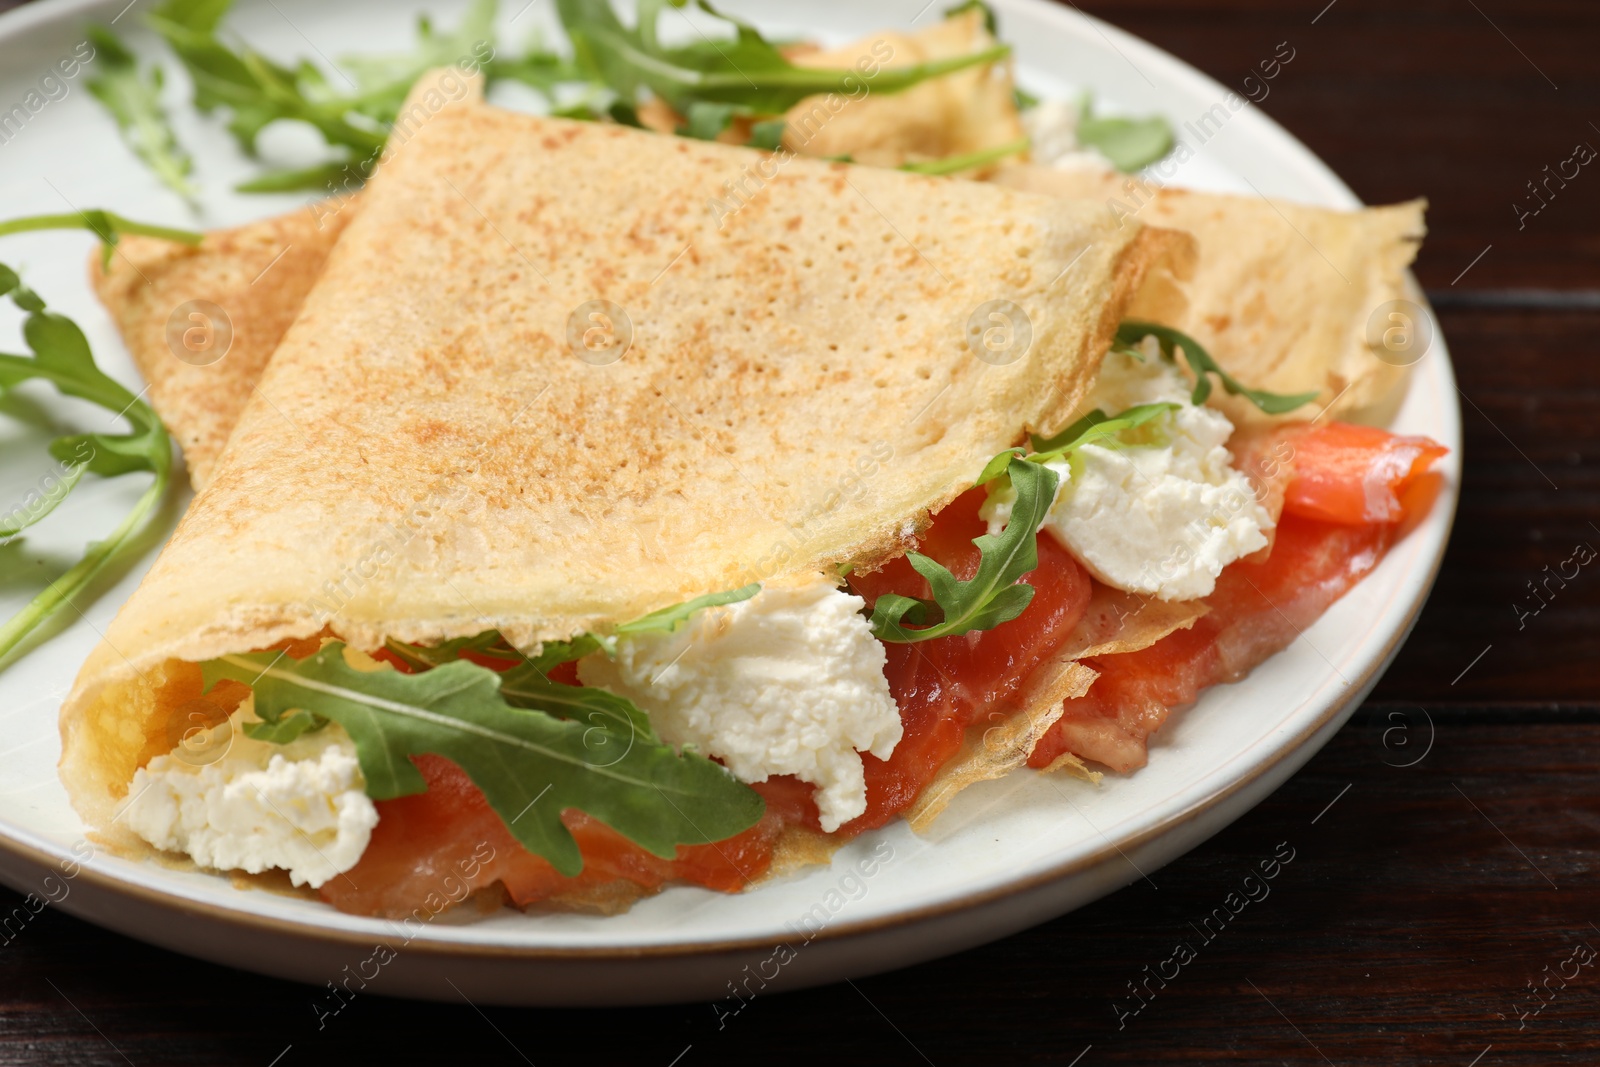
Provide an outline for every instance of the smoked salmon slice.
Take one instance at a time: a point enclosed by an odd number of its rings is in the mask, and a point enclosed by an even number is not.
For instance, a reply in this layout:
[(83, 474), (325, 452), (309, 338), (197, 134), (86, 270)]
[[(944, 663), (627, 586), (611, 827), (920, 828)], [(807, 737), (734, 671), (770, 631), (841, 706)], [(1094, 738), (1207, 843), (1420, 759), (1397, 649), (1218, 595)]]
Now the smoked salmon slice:
[(1412, 483), (1448, 451), (1426, 437), (1395, 435), (1379, 428), (1334, 422), (1308, 429), (1285, 430), (1284, 437), (1292, 451), (1293, 473), (1283, 502), (1286, 510), (1303, 516), (1342, 524), (1397, 523), (1404, 517), (1403, 496)]

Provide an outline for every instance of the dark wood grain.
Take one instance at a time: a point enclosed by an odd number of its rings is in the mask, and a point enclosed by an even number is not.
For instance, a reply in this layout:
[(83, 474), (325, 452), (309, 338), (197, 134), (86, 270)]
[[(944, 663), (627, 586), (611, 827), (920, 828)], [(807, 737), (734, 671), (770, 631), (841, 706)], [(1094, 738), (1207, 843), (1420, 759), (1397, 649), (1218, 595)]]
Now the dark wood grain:
[[(1393, 700), (1593, 703), (1600, 692), (1600, 658), (1594, 654), (1600, 626), (1600, 559), (1580, 569), (1571, 582), (1544, 584), (1581, 542), (1600, 550), (1600, 476), (1595, 462), (1600, 445), (1600, 370), (1581, 355), (1600, 326), (1600, 311), (1560, 312), (1446, 308), (1439, 312), (1460, 382), (1466, 462), (1462, 499), (1444, 568), (1412, 639), (1378, 687), (1376, 698)], [(1486, 648), (1490, 650), (1462, 677), (1457, 677)]]
[[(1600, 289), (1600, 158), (1586, 168), (1520, 229), (1513, 203), (1534, 204), (1525, 185), (1570, 156), (1578, 141), (1600, 150), (1600, 67), (1596, 60), (1596, 12), (1585, 0), (1406, 0), (1335, 0), (1188, 2), (1169, 0), (1122, 0), (1080, 6), (1172, 52), (1226, 84), (1242, 88), (1242, 79), (1286, 40), (1296, 55), (1273, 81), (1261, 107), (1322, 157), (1370, 204), (1428, 196), (1430, 233), (1416, 269), (1424, 287), (1481, 290), (1515, 288)], [(1493, 248), (1457, 282), (1459, 274), (1491, 244)]]
[[(824, 989), (759, 999), (721, 1031), (708, 1005), (621, 1012), (539, 1012), (361, 999), (318, 1032), (308, 989), (185, 960), (47, 911), (0, 953), (0, 1064), (273, 1064), (397, 1062), (546, 1063), (937, 1063), (1412, 1065), (1600, 1064), (1600, 967), (1587, 967), (1535, 1016), (1525, 984), (1556, 968), (1579, 940), (1600, 944), (1600, 563), (1584, 568), (1532, 615), (1528, 589), (1583, 541), (1600, 547), (1600, 381), (1593, 339), (1600, 333), (1600, 166), (1590, 165), (1521, 229), (1511, 205), (1579, 140), (1600, 148), (1600, 10), (1584, 0), (1335, 0), (1118, 1), (1082, 4), (1233, 86), (1282, 40), (1297, 50), (1261, 106), (1331, 164), (1369, 203), (1428, 195), (1431, 232), (1417, 271), (1439, 310), (1461, 385), (1467, 464), (1460, 514), (1439, 584), (1411, 639), (1358, 718), (1281, 790), (1200, 849), (1105, 900), (1023, 934), (943, 961)], [(1296, 851), (1263, 900), (1249, 905), (1208, 945), (1191, 929), (1283, 841)], [(1199, 954), (1120, 1030), (1116, 1005), (1184, 939)], [(1398, 738), (1434, 744), (1417, 766), (1400, 768), (1420, 748), (1397, 749)]]

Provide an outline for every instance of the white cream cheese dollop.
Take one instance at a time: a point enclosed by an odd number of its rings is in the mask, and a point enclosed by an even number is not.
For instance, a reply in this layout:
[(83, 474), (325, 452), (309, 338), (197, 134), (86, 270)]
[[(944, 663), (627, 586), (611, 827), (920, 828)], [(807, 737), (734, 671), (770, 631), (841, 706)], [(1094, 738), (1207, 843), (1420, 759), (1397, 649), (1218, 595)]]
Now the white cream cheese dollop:
[(1112, 170), (1112, 165), (1097, 149), (1079, 144), (1076, 131), (1081, 117), (1080, 104), (1057, 100), (1045, 100), (1022, 112), (1021, 120), (1030, 141), (1030, 154), (1034, 162), (1057, 168), (1089, 168), (1099, 170)]
[[(273, 867), (287, 870), (294, 884), (316, 888), (356, 865), (368, 844), (379, 815), (366, 792), (353, 743), (342, 728), (334, 723), (283, 746), (247, 737), (243, 725), (252, 719), (242, 707), (198, 745), (182, 746), (137, 771), (116, 819), (158, 849), (186, 853), (200, 866), (258, 873)], [(224, 754), (210, 762), (201, 762), (220, 750)]]
[(645, 710), (663, 741), (720, 759), (741, 781), (760, 782), (773, 775), (794, 775), (814, 785), (823, 830), (830, 832), (866, 811), (866, 793), (861, 751), (887, 759), (902, 736), (902, 723), (884, 673), (887, 656), (860, 613), (865, 602), (821, 578), (800, 586), (767, 588), (744, 602), (701, 610), (671, 634), (643, 634), (619, 640), (614, 659), (598, 653), (579, 662), (580, 680), (627, 697)]
[[(1101, 581), (1117, 589), (1172, 601), (1194, 599), (1210, 594), (1223, 567), (1264, 547), (1273, 522), (1244, 473), (1234, 467), (1226, 445), (1234, 427), (1220, 411), (1189, 403), (1190, 384), (1179, 371), (1148, 346), (1143, 360), (1118, 352), (1108, 354), (1088, 406), (1113, 415), (1141, 403), (1172, 402), (1182, 406), (1136, 431), (1145, 444), (1085, 445), (1050, 467), (1058, 474), (1057, 495), (1043, 526)], [(1013, 497), (1008, 488), (990, 497), (981, 513), (995, 533), (1008, 521)]]

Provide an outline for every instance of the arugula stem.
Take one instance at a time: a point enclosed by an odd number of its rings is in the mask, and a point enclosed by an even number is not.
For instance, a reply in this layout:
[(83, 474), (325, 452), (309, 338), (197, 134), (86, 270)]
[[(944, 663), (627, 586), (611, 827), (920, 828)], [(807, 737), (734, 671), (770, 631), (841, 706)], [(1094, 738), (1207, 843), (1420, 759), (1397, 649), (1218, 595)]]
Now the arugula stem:
[(1001, 145), (969, 153), (933, 160), (902, 164), (900, 170), (931, 176), (945, 176), (992, 163), (1027, 150), (1031, 144), (1030, 139), (1025, 137)]
[[(0, 660), (17, 647), (33, 630), (65, 604), (78, 610), (72, 600), (144, 530), (169, 488), (174, 461), (171, 439), (154, 410), (95, 364), (88, 339), (72, 320), (48, 310), (44, 301), (23, 284), (16, 271), (0, 263), (0, 295), (6, 295), (25, 316), (22, 332), (32, 358), (0, 352), (0, 388), (36, 379), (47, 381), (62, 395), (94, 403), (127, 422), (131, 431), (124, 435), (101, 432), (57, 436), (48, 449), (62, 464), (63, 479), (58, 490), (42, 509), (31, 505), (21, 521), (5, 523), (7, 540), (54, 510), (87, 472), (111, 478), (136, 471), (151, 471), (153, 482), (108, 538), (88, 544), (82, 558), (0, 626)], [(135, 233), (189, 244), (198, 243), (203, 235), (129, 220), (99, 209), (0, 221), (0, 236), (23, 232), (82, 227), (99, 235), (106, 261), (122, 234)], [(73, 470), (66, 467), (68, 458), (78, 460)]]
[(171, 462), (169, 458), (161, 464), (151, 485), (118, 527), (105, 539), (91, 545), (82, 559), (39, 594), (0, 628), (0, 658), (4, 657), (64, 603), (72, 606), (72, 598), (84, 589), (108, 562), (116, 556), (125, 542), (137, 532), (165, 494), (170, 480)]
[[(871, 90), (879, 93), (894, 94), (929, 80), (976, 66), (981, 66), (1001, 59), (1012, 53), (1009, 45), (999, 44), (990, 48), (965, 55), (943, 58), (903, 67), (884, 68), (872, 81)], [(855, 68), (795, 67), (787, 70), (759, 71), (752, 75), (758, 85), (786, 88), (813, 88), (817, 92), (849, 87), (844, 78), (859, 79)], [(748, 87), (751, 80), (738, 73), (702, 75), (697, 83), (702, 87), (719, 88)]]
[(1171, 327), (1140, 320), (1125, 320), (1119, 326), (1114, 342), (1119, 348), (1136, 349), (1146, 336), (1154, 336), (1164, 357), (1176, 365), (1176, 351), (1181, 350), (1188, 366), (1196, 379), (1190, 402), (1195, 405), (1203, 404), (1211, 394), (1212, 385), (1208, 375), (1215, 374), (1227, 393), (1244, 397), (1265, 413), (1271, 415), (1284, 414), (1315, 400), (1322, 394), (1320, 389), (1297, 394), (1278, 394), (1246, 387), (1231, 375), (1192, 337)]
[[(586, 26), (580, 32), (593, 44), (607, 48), (635, 69), (674, 86), (716, 99), (710, 94), (732, 91), (742, 94), (773, 89), (786, 89), (811, 95), (833, 91), (849, 91), (860, 78), (853, 68), (815, 68), (795, 66), (746, 72), (708, 72), (681, 65), (668, 54), (662, 57), (648, 52), (611, 27)], [(978, 52), (901, 67), (883, 69), (872, 81), (871, 91), (893, 94), (940, 76), (999, 60), (1012, 52), (1009, 45), (997, 45)], [(575, 44), (582, 54), (583, 42), (575, 36)], [(682, 103), (669, 98), (669, 103)]]
[(204, 237), (203, 233), (136, 222), (110, 212), (71, 212), (67, 213), (34, 216), (0, 222), (0, 236), (33, 231), (64, 229), (87, 229), (105, 240), (108, 235), (95, 225), (94, 215), (102, 215), (113, 234), (131, 234), (165, 239), (192, 246), (200, 244)]
[(270, 171), (235, 185), (234, 190), (241, 193), (269, 193), (298, 191), (314, 189), (320, 191), (349, 171), (358, 168), (360, 160), (353, 158), (337, 159), (303, 169)]

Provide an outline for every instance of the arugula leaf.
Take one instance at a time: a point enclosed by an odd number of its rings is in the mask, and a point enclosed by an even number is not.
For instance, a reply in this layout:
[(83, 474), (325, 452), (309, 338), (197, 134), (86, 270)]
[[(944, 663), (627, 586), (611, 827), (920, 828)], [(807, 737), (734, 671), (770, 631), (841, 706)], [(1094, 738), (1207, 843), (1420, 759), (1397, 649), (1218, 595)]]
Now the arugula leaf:
[[(1005, 467), (1017, 494), (1010, 520), (1000, 534), (985, 534), (972, 541), (981, 553), (978, 568), (971, 580), (961, 581), (940, 563), (916, 551), (909, 554), (910, 565), (929, 582), (932, 599), (914, 598), (890, 593), (877, 598), (868, 624), (879, 639), (898, 643), (916, 642), (992, 628), (1017, 617), (1032, 599), (1034, 588), (1018, 580), (1038, 566), (1036, 533), (1053, 501), (1058, 479), (1055, 471), (1012, 454)], [(906, 629), (905, 622), (930, 624), (920, 629)]]
[(601, 650), (613, 655), (617, 638), (647, 633), (671, 633), (701, 609), (748, 600), (761, 590), (758, 582), (737, 589), (705, 595), (651, 613), (621, 625), (606, 638), (585, 632), (567, 641), (545, 643), (537, 657), (526, 657), (495, 631), (449, 641), (429, 649), (388, 639), (387, 647), (417, 670), (431, 669), (461, 658), (465, 651), (517, 664), (500, 674), (502, 696), (511, 706), (544, 711), (562, 718), (583, 718), (598, 725), (601, 718), (615, 728), (626, 728), (629, 737), (655, 737), (647, 715), (631, 701), (601, 689), (566, 685), (548, 679), (549, 670)]
[(147, 76), (141, 74), (136, 57), (107, 28), (91, 25), (85, 30), (97, 53), (96, 75), (86, 81), (86, 88), (106, 109), (115, 121), (126, 144), (164, 184), (193, 206), (198, 190), (189, 179), (193, 169), (193, 160), (179, 143), (159, 99), (165, 81), (160, 65), (151, 66)]
[(1045, 463), (1057, 460), (1081, 447), (1138, 427), (1170, 411), (1178, 409), (1179, 404), (1160, 402), (1133, 406), (1113, 417), (1097, 408), (1050, 438), (1031, 435), (1032, 453), (1020, 448), (1008, 449), (991, 459), (978, 476), (975, 485), (986, 485), (1007, 472), (1011, 458), (1018, 457), (1034, 463)]
[(969, 153), (927, 161), (904, 163), (898, 169), (930, 176), (944, 176), (993, 163), (1001, 159), (1027, 151), (1031, 142), (1027, 137), (1001, 145)]
[[(694, 102), (736, 104), (757, 115), (779, 115), (809, 95), (857, 92), (863, 76), (852, 68), (835, 69), (802, 67), (791, 63), (754, 27), (718, 10), (705, 0), (695, 0), (699, 9), (734, 26), (736, 37), (710, 39), (670, 49), (660, 44), (656, 25), (665, 6), (683, 7), (688, 0), (653, 0), (639, 5), (636, 27), (624, 27), (608, 0), (556, 0), (556, 9), (574, 49), (579, 68), (614, 91), (622, 101), (634, 104), (641, 89), (649, 90), (684, 116)], [(875, 92), (895, 93), (935, 77), (1002, 59), (1011, 50), (999, 45), (980, 52), (913, 65), (880, 69), (871, 84)]]
[[(24, 512), (20, 504), (0, 525), (0, 535), (13, 536), (58, 506), (86, 472), (109, 477), (136, 471), (152, 472), (154, 480), (120, 524), (104, 539), (90, 544), (82, 558), (0, 627), (0, 658), (7, 654), (47, 619), (85, 589), (102, 569), (123, 555), (167, 493), (172, 471), (172, 451), (169, 437), (155, 412), (139, 397), (99, 370), (83, 332), (69, 319), (48, 310), (43, 299), (22, 285), (15, 270), (0, 264), (0, 296), (8, 296), (25, 314), (22, 333), (32, 355), (0, 354), (0, 384), (7, 388), (28, 380), (46, 380), (62, 394), (88, 401), (127, 421), (129, 433), (78, 433), (57, 438), (49, 447), (50, 454), (64, 464), (70, 462), (59, 489)], [(79, 225), (94, 229), (110, 242), (118, 233), (160, 231), (101, 212), (83, 212), (65, 216), (45, 216), (0, 223), (0, 234)]]
[(230, 656), (202, 665), (207, 690), (223, 677), (252, 686), (257, 716), (275, 725), (296, 708), (339, 723), (354, 740), (369, 795), (378, 800), (425, 792), (426, 784), (410, 757), (434, 753), (461, 766), (521, 844), (569, 877), (582, 872), (583, 857), (560, 815), (568, 807), (585, 811), (657, 856), (673, 858), (679, 845), (720, 841), (754, 825), (764, 813), (763, 798), (714, 762), (691, 752), (680, 755), (630, 721), (625, 731), (616, 719), (598, 715), (592, 724), (512, 707), (502, 695), (502, 678), (491, 670), (458, 660), (412, 676), (393, 670), (359, 671), (345, 663), (342, 644), (334, 642), (300, 662), (275, 653)]
[(1096, 149), (1120, 171), (1132, 172), (1165, 157), (1173, 148), (1174, 136), (1170, 125), (1165, 118), (1158, 116), (1136, 119), (1121, 117), (1098, 117), (1094, 115), (1092, 99), (1086, 95), (1081, 104), (1076, 136), (1079, 143)]
[[(521, 56), (498, 56), (493, 49), (494, 0), (475, 0), (453, 32), (438, 32), (427, 18), (419, 19), (416, 49), (403, 55), (341, 58), (339, 76), (351, 84), (347, 93), (309, 60), (284, 66), (220, 32), (233, 0), (164, 0), (146, 19), (186, 67), (194, 87), (193, 104), (203, 112), (226, 111), (227, 127), (247, 154), (255, 156), (261, 130), (281, 119), (306, 123), (319, 132), (334, 158), (309, 168), (270, 171), (235, 187), (241, 192), (277, 192), (324, 188), (331, 182), (363, 181), (381, 152), (411, 85), (428, 68), (458, 61), (482, 71), (488, 83), (517, 80), (544, 94), (557, 115), (638, 126), (636, 107), (644, 90), (656, 95), (686, 119), (678, 133), (712, 141), (738, 116), (777, 116), (806, 97), (835, 92), (856, 95), (864, 78), (855, 68), (827, 69), (797, 66), (755, 28), (703, 0), (693, 0), (700, 10), (733, 26), (734, 37), (709, 37), (671, 48), (661, 45), (657, 24), (666, 7), (684, 8), (690, 0), (641, 0), (633, 28), (622, 24), (609, 0), (555, 0), (574, 52), (571, 60), (545, 49), (536, 38)], [(141, 81), (130, 53), (104, 30), (107, 53), (128, 57), (127, 90), (113, 98), (109, 89), (100, 99), (127, 130), (137, 128), (150, 150), (140, 156), (166, 180), (188, 177), (188, 161), (163, 125), (149, 125), (160, 115), (153, 92), (160, 87), (160, 69)], [(1003, 59), (1011, 50), (998, 44), (980, 52), (901, 67), (882, 68), (870, 79), (873, 91), (893, 94), (933, 78)], [(781, 145), (782, 124), (755, 122), (749, 144), (773, 151)], [(576, 83), (588, 86), (584, 98), (557, 108), (557, 88)], [(970, 162), (936, 161), (927, 173), (949, 173), (989, 161), (985, 155)]]
[[(59, 214), (32, 216), (0, 222), (0, 236), (26, 232), (62, 229), (86, 229), (98, 236), (102, 243), (102, 266), (108, 266), (115, 247), (121, 236), (131, 234), (155, 237), (193, 246), (202, 242), (205, 236), (201, 233), (136, 222), (102, 209), (90, 209)], [(0, 286), (0, 297), (11, 290), (12, 286)]]
[(556, 666), (579, 659), (596, 651), (604, 650), (608, 655), (614, 654), (617, 640), (622, 637), (648, 633), (671, 633), (697, 612), (705, 608), (730, 604), (750, 599), (760, 591), (760, 583), (752, 583), (738, 589), (705, 595), (648, 614), (617, 626), (611, 634), (602, 636), (586, 633), (564, 642), (546, 642), (539, 654), (528, 661), (530, 668), (541, 677)]
[(1316, 399), (1321, 391), (1284, 395), (1245, 387), (1224, 370), (1194, 339), (1176, 329), (1147, 322), (1131, 320), (1121, 323), (1115, 337), (1115, 344), (1128, 348), (1136, 346), (1148, 335), (1156, 338), (1163, 356), (1176, 363), (1175, 349), (1180, 349), (1197, 380), (1190, 400), (1194, 405), (1202, 404), (1209, 397), (1212, 385), (1208, 375), (1215, 374), (1228, 394), (1243, 396), (1266, 414), (1284, 414)]
[[(563, 719), (583, 720), (592, 724), (599, 733), (591, 735), (592, 746), (597, 750), (609, 745), (612, 756), (641, 738), (652, 744), (659, 743), (647, 714), (630, 700), (601, 688), (569, 685), (552, 681), (534, 660), (530, 660), (500, 675), (501, 693), (507, 703), (515, 707), (541, 711)], [(599, 762), (605, 766), (606, 756), (601, 756)]]
[(565, 642), (547, 642), (538, 657), (528, 658), (508, 643), (498, 631), (488, 631), (473, 637), (456, 639), (429, 648), (387, 639), (386, 647), (417, 671), (429, 670), (464, 658), (464, 653), (470, 652), (515, 664), (499, 673), (502, 698), (513, 707), (539, 710), (565, 718), (608, 719), (613, 727), (623, 727), (629, 736), (654, 736), (647, 715), (628, 700), (605, 691), (553, 682), (547, 677), (550, 669), (602, 649), (602, 641), (587, 633)]
[(415, 670), (426, 670), (462, 658), (463, 652), (473, 652), (491, 658), (517, 663), (525, 659), (522, 653), (514, 648), (497, 630), (491, 630), (474, 636), (449, 640), (434, 646), (413, 645), (390, 638), (386, 640), (386, 648)]
[(786, 122), (781, 119), (754, 123), (751, 130), (751, 136), (747, 146), (776, 152), (782, 145), (783, 136), (786, 130)]
[(193, 104), (203, 112), (228, 111), (228, 128), (246, 154), (255, 155), (260, 132), (273, 121), (290, 120), (309, 124), (338, 155), (332, 163), (302, 170), (272, 172), (238, 187), (253, 192), (317, 188), (353, 167), (362, 179), (380, 154), (411, 85), (429, 68), (461, 62), (490, 69), (485, 73), (534, 83), (561, 68), (543, 56), (491, 65), (495, 0), (476, 0), (453, 33), (437, 33), (428, 18), (419, 19), (417, 48), (406, 55), (344, 58), (340, 75), (351, 83), (349, 92), (340, 92), (318, 68), (305, 59), (290, 67), (275, 62), (241, 43), (232, 46), (219, 36), (219, 26), (232, 7), (232, 0), (165, 0), (145, 20), (165, 40), (188, 71), (194, 86)]
[(993, 37), (998, 37), (998, 23), (996, 15), (992, 7), (983, 0), (965, 0), (943, 10), (944, 18), (949, 19), (975, 9), (982, 12), (985, 30)]
[[(616, 123), (638, 129), (645, 129), (636, 109), (633, 105), (619, 101), (615, 101), (607, 108), (607, 116)], [(763, 124), (757, 124), (758, 128)]]
[(548, 50), (535, 38), (523, 55), (506, 58), (495, 57), (486, 66), (486, 75), (490, 84), (500, 81), (516, 81), (535, 89), (548, 100), (553, 102), (558, 88), (563, 85), (584, 81), (583, 74), (571, 59)]
[(380, 151), (387, 133), (365, 113), (374, 105), (370, 101), (333, 95), (321, 74), (306, 61), (292, 68), (277, 64), (244, 45), (232, 48), (217, 36), (218, 26), (233, 0), (167, 0), (146, 17), (147, 24), (165, 39), (186, 67), (194, 84), (194, 106), (207, 114), (224, 107), (230, 111), (228, 126), (244, 151), (254, 156), (259, 133), (270, 123), (284, 118), (305, 122), (319, 131), (330, 146), (340, 146), (362, 153)]
[[(496, 0), (474, 0), (453, 32), (438, 33), (427, 15), (417, 17), (417, 43), (411, 52), (381, 56), (341, 55), (336, 66), (355, 80), (357, 92), (347, 100), (352, 109), (385, 128), (393, 124), (412, 85), (428, 70), (453, 65), (467, 58), (481, 65), (494, 54)], [(520, 64), (504, 63), (501, 69), (516, 72), (520, 80), (533, 84), (540, 75), (551, 71), (540, 64), (550, 56), (527, 56)]]
[(287, 745), (307, 733), (315, 732), (325, 727), (329, 720), (297, 708), (281, 716), (276, 722), (264, 722), (245, 723), (244, 733), (252, 739), (268, 743)]
[[(31, 508), (26, 508), (26, 502), (33, 499), (34, 493), (25, 499), (24, 505), (15, 508), (0, 520), (0, 539), (8, 540), (44, 518), (59, 506), (88, 470), (88, 463), (79, 462), (65, 468), (53, 490), (37, 497)], [(54, 446), (64, 438), (52, 443), (51, 451), (54, 455)]]
[(680, 135), (695, 139), (714, 141), (731, 125), (733, 119), (740, 109), (736, 105), (701, 101), (694, 101), (688, 107), (686, 125), (679, 127), (676, 132)]
[(530, 658), (510, 644), (498, 631), (491, 630), (472, 637), (454, 639), (435, 646), (414, 645), (391, 638), (386, 640), (386, 648), (415, 670), (425, 670), (461, 659), (466, 652), (473, 652), (490, 658), (508, 661), (518, 667), (528, 665), (542, 677), (556, 666), (579, 659), (603, 647), (601, 640), (590, 633), (581, 634), (567, 641), (546, 642), (538, 655)]
[(675, 631), (694, 614), (706, 608), (726, 605), (746, 601), (755, 596), (761, 589), (760, 583), (752, 583), (737, 589), (700, 596), (685, 602), (652, 612), (637, 619), (619, 625), (614, 632), (615, 636), (629, 636), (647, 633), (670, 633)]
[(1044, 462), (1058, 458), (1084, 445), (1112, 437), (1124, 431), (1134, 429), (1179, 408), (1179, 404), (1168, 402), (1157, 402), (1135, 405), (1111, 417), (1098, 407), (1051, 438), (1045, 438), (1032, 434), (1031, 442), (1037, 457), (1035, 462)]
[[(973, 542), (980, 550), (980, 567), (970, 582), (960, 582), (934, 560), (915, 552), (909, 554), (911, 565), (929, 581), (932, 600), (886, 593), (874, 605), (870, 624), (876, 637), (886, 641), (916, 641), (991, 628), (1018, 616), (1031, 600), (1034, 589), (1018, 580), (1037, 566), (1036, 533), (1053, 503), (1059, 478), (1047, 465), (1086, 445), (1143, 425), (1180, 407), (1175, 403), (1138, 404), (1113, 417), (1098, 408), (1050, 438), (1031, 437), (1032, 453), (1020, 448), (1007, 449), (989, 460), (975, 481), (984, 486), (1006, 476), (1015, 497), (1010, 518), (1000, 534), (979, 536)], [(932, 622), (923, 629), (907, 630), (904, 623), (920, 626)]]
[[(337, 65), (339, 85), (306, 59), (289, 66), (272, 61), (240, 42), (230, 43), (221, 37), (221, 24), (232, 8), (232, 0), (166, 0), (145, 19), (177, 54), (194, 82), (193, 104), (202, 112), (227, 111), (229, 129), (247, 155), (256, 155), (258, 135), (270, 123), (281, 120), (304, 122), (317, 130), (336, 156), (327, 163), (301, 169), (271, 171), (235, 187), (241, 192), (276, 192), (325, 188), (329, 182), (365, 179), (383, 148), (406, 97), (418, 77), (431, 68), (456, 64), (482, 71), (487, 82), (519, 81), (542, 93), (552, 104), (559, 85), (583, 80), (583, 74), (573, 62), (541, 47), (536, 38), (521, 56), (498, 56), (494, 47), (495, 0), (475, 0), (453, 31), (441, 31), (425, 16), (418, 18), (416, 46), (407, 53), (375, 56), (343, 56)], [(123, 47), (107, 35), (113, 47)]]
[(999, 453), (987, 463), (976, 480), (975, 485), (985, 485), (1006, 474), (1012, 459), (1017, 458), (1025, 459), (1029, 458), (1025, 450), (1021, 448), (1012, 448)]

